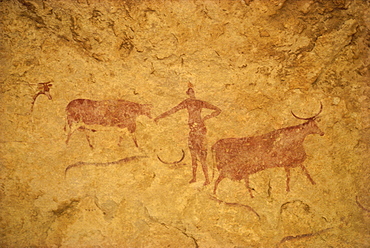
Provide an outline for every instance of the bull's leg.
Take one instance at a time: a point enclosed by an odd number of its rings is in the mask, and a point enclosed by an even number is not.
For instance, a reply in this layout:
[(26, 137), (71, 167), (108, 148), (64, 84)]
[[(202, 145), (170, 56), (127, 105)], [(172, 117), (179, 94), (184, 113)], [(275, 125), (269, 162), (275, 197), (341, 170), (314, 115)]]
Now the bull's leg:
[(309, 180), (313, 185), (316, 184), (312, 178), (311, 177), (308, 171), (302, 163), (301, 165), (300, 165), (303, 171)]
[(286, 181), (286, 191), (289, 192), (290, 190), (290, 185), (289, 187), (290, 179), (290, 168), (286, 167), (283, 168), (285, 168), (287, 180)]
[(246, 187), (248, 190), (250, 194), (251, 198), (255, 198), (254, 197), (252, 193), (252, 190), (249, 185), (249, 175), (246, 175), (246, 177), (244, 179)]
[(216, 192), (218, 185), (225, 177), (222, 170), (221, 171), (219, 176), (215, 182), (213, 193), (216, 194)]

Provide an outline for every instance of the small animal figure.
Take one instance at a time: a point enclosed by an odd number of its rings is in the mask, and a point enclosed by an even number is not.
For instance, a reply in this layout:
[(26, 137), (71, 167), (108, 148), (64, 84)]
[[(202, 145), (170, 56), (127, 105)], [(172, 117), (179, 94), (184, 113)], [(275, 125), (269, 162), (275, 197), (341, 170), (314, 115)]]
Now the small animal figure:
[(322, 110), (322, 103), (319, 111), (316, 115), (309, 118), (304, 118), (298, 117), (292, 112), (293, 116), (299, 119), (306, 120), (306, 122), (302, 124), (276, 130), (263, 135), (250, 137), (238, 138), (227, 138), (219, 140), (212, 146), (212, 151), (215, 157), (216, 162), (216, 166), (220, 173), (218, 179), (215, 181), (214, 190), (215, 195), (219, 183), (225, 178), (236, 180), (245, 180), (245, 184), (252, 198), (253, 198), (252, 190), (249, 186), (249, 175), (256, 173), (269, 168), (280, 167), (284, 167), (287, 177), (286, 186), (286, 190), (290, 192), (290, 169), (300, 166), (310, 182), (316, 184), (303, 164), (307, 156), (304, 149), (303, 143), (307, 135), (316, 134), (325, 135), (318, 126), (315, 120)]
[(43, 94), (47, 96), (49, 100), (52, 100), (52, 96), (50, 94), (50, 88), (52, 85), (50, 80), (49, 82), (43, 83), (38, 83), (38, 89), (39, 91), (34, 95), (33, 100), (31, 104), (31, 113), (33, 110), (34, 104), (36, 100), (39, 95)]
[[(68, 130), (66, 143), (67, 145), (72, 134), (76, 129), (80, 130), (84, 130), (88, 129), (82, 125), (96, 125), (112, 127), (117, 127), (122, 129), (126, 128), (131, 134), (136, 147), (138, 147), (138, 145), (135, 134), (136, 128), (136, 118), (141, 115), (144, 115), (151, 119), (151, 105), (147, 104), (141, 104), (124, 100), (109, 100), (97, 101), (86, 99), (75, 99), (68, 104), (66, 108), (66, 115), (67, 113), (65, 131), (68, 125)], [(72, 126), (73, 122), (79, 124), (79, 127), (72, 131)], [(90, 147), (93, 148), (88, 135), (86, 136)], [(97, 130), (90, 130), (95, 132)]]

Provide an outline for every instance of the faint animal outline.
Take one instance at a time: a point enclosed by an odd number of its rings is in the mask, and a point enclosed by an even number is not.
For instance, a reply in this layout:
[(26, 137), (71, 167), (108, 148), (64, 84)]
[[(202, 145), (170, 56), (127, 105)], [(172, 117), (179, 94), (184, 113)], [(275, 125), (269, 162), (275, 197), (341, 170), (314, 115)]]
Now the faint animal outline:
[(38, 87), (37, 88), (39, 91), (33, 96), (33, 100), (31, 104), (31, 112), (33, 112), (35, 102), (38, 97), (38, 96), (42, 95), (42, 94), (47, 96), (49, 100), (52, 100), (52, 97), (50, 93), (50, 87), (54, 85), (50, 83), (54, 81), (47, 81), (49, 82), (42, 83), (38, 83)]

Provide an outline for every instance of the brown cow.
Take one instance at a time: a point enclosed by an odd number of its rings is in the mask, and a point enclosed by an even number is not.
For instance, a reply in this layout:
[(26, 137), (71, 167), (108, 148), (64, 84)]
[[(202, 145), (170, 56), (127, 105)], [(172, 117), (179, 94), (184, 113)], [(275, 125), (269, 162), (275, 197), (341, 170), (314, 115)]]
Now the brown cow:
[(315, 121), (316, 117), (322, 112), (322, 104), (319, 113), (312, 117), (308, 118), (302, 118), (298, 117), (292, 113), (296, 118), (307, 120), (305, 123), (295, 126), (279, 129), (263, 135), (243, 138), (228, 138), (217, 141), (212, 147), (212, 151), (215, 157), (217, 168), (220, 172), (219, 176), (214, 185), (214, 194), (215, 194), (219, 183), (225, 178), (229, 178), (233, 180), (241, 180), (243, 178), (252, 198), (252, 191), (249, 186), (249, 175), (269, 168), (280, 167), (284, 167), (287, 177), (286, 186), (286, 190), (289, 191), (290, 169), (295, 167), (300, 166), (312, 184), (316, 184), (303, 164), (306, 158), (306, 154), (303, 146), (303, 142), (308, 134), (316, 134), (325, 135), (317, 125)]
[[(127, 128), (131, 134), (136, 147), (138, 147), (137, 141), (135, 136), (136, 124), (136, 117), (140, 115), (144, 115), (151, 118), (151, 105), (147, 104), (141, 104), (123, 100), (111, 100), (95, 101), (87, 99), (75, 99), (68, 104), (66, 108), (67, 117), (66, 130), (67, 124), (69, 128), (66, 143), (68, 144), (71, 135), (76, 129), (72, 132), (72, 123), (80, 123), (79, 130), (84, 130), (97, 131), (92, 129), (88, 129), (80, 124), (83, 124), (87, 125), (96, 125), (122, 128)], [(93, 148), (88, 135), (86, 137), (91, 148)]]

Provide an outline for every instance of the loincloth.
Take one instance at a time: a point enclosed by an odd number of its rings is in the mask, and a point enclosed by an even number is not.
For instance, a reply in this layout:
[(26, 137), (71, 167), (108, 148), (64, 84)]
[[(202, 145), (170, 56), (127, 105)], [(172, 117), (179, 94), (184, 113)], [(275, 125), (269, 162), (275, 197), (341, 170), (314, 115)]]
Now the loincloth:
[(207, 131), (206, 126), (195, 123), (193, 124), (189, 124), (190, 131), (189, 134), (188, 144), (190, 149), (193, 149), (199, 151), (205, 151), (207, 150), (206, 143), (206, 137)]

